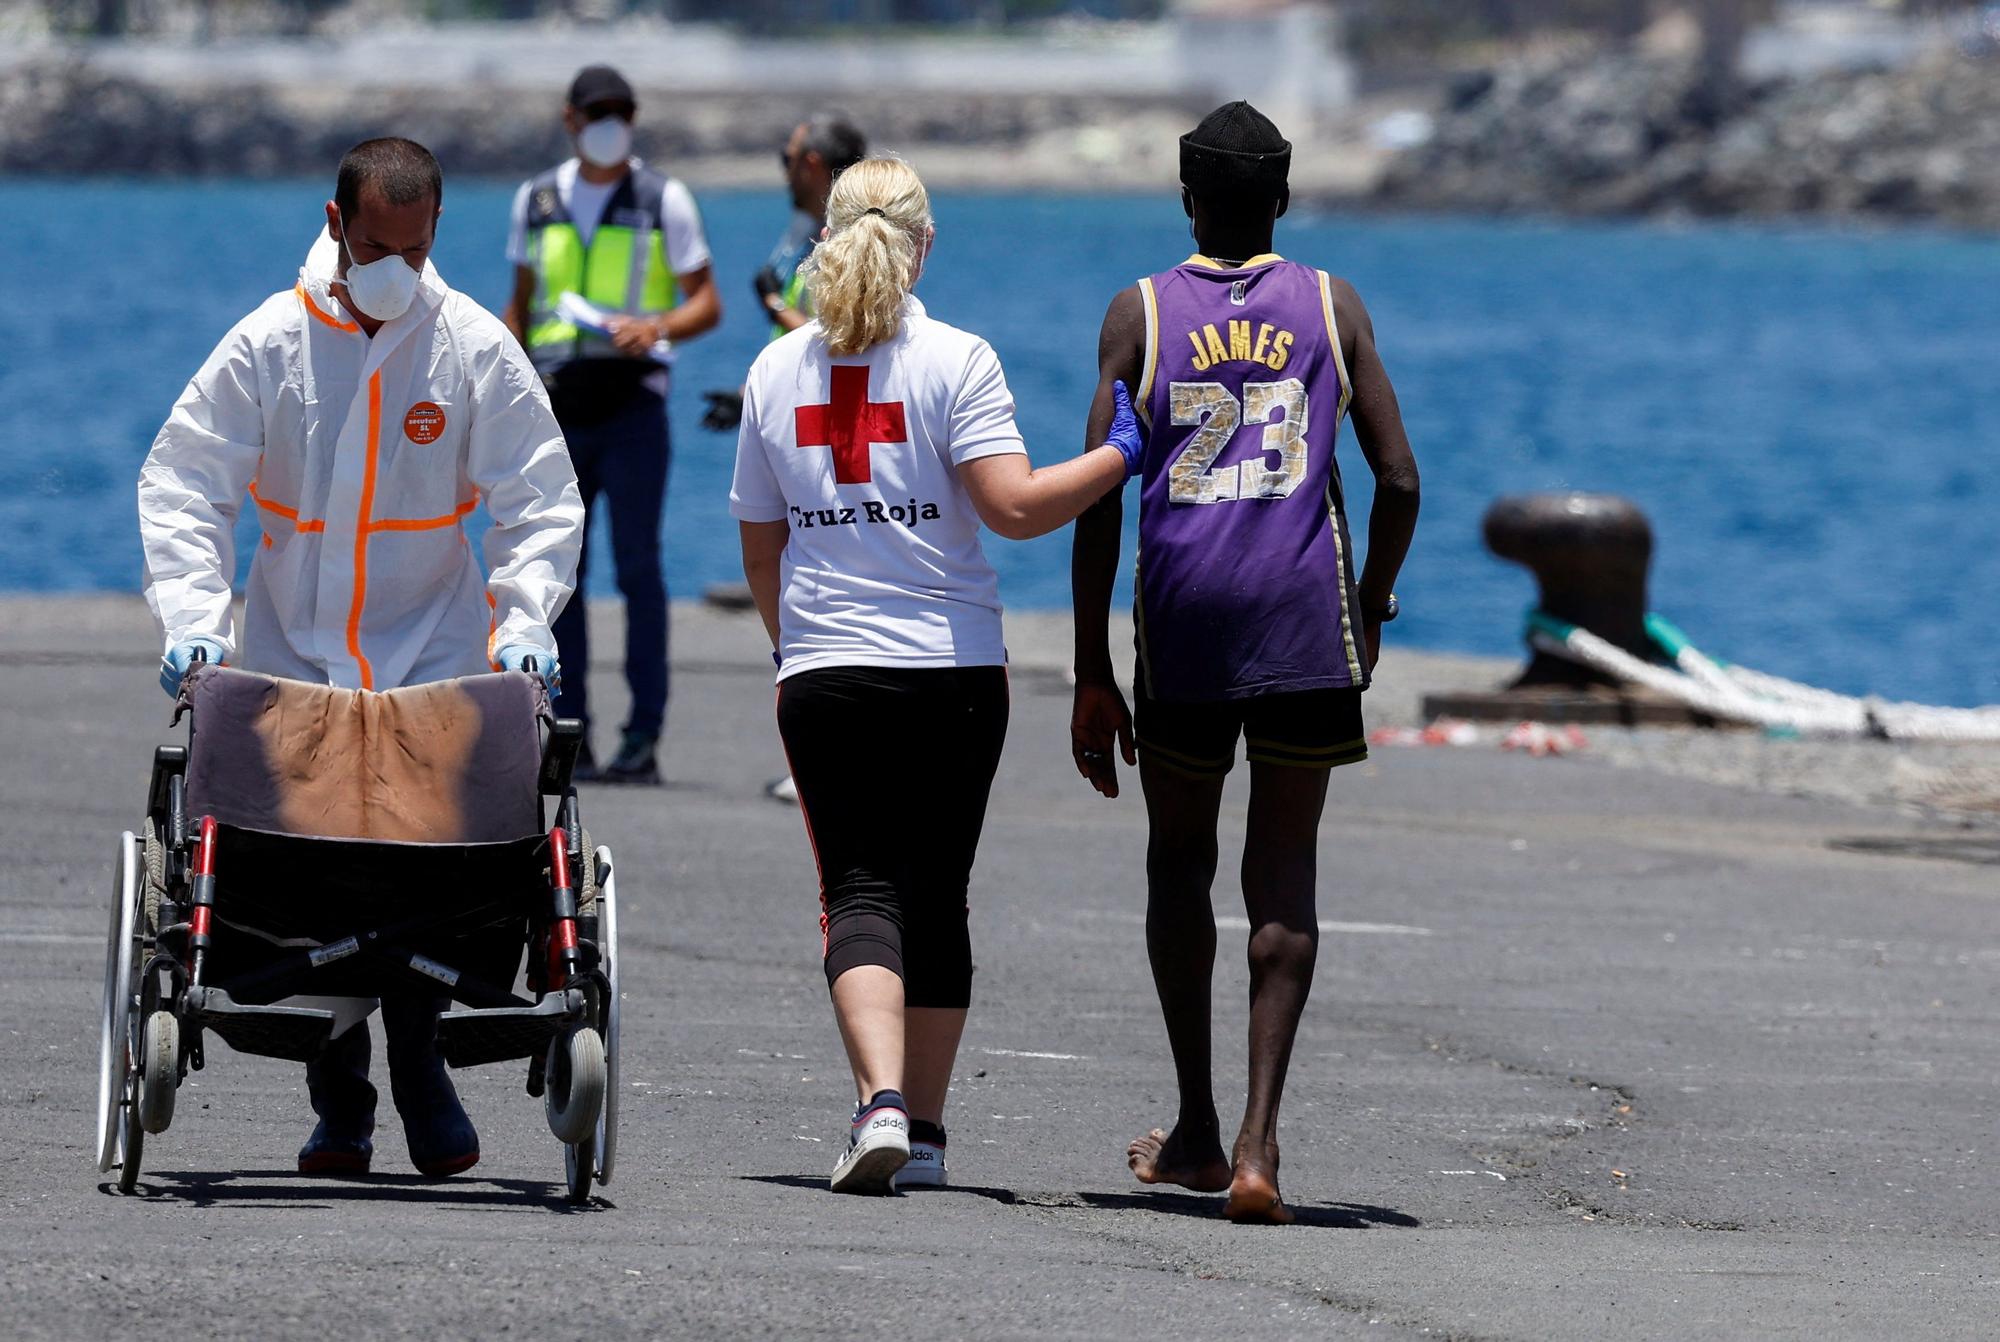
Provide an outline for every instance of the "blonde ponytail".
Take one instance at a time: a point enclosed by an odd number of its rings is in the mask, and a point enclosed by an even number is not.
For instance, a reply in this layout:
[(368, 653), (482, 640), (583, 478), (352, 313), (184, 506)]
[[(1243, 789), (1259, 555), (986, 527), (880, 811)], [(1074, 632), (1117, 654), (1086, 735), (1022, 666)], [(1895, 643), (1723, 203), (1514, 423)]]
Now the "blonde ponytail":
[(815, 248), (805, 265), (813, 310), (833, 355), (855, 355), (898, 333), (903, 301), (913, 285), (933, 225), (926, 191), (915, 172), (899, 159), (867, 158), (846, 169), (834, 181), (828, 203), (829, 236)]

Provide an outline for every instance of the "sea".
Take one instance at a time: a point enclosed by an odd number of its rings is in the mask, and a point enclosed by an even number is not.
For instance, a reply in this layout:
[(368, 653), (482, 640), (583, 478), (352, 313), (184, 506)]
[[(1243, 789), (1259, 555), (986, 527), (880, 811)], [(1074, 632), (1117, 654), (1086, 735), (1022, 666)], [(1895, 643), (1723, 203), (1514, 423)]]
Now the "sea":
[[(1640, 505), (1656, 532), (1651, 604), (1717, 657), (1841, 691), (1960, 706), (2000, 701), (2000, 242), (1930, 231), (1866, 232), (1726, 224), (1585, 224), (1343, 215), (1298, 209), (1279, 223), (1278, 250), (1351, 279), (1365, 299), (1423, 472), (1423, 513), (1398, 589), (1403, 611), (1388, 639), (1430, 651), (1517, 652), (1533, 578), (1483, 550), (1480, 518), (1497, 497), (1539, 490), (1608, 490)], [(329, 181), (0, 181), (0, 590), (41, 593), (139, 590), (133, 481), (178, 391), (235, 320), (292, 280), (319, 226)], [(1004, 363), (1033, 460), (1052, 463), (1081, 449), (1101, 315), (1115, 290), (1193, 249), (1176, 197), (956, 193), (935, 199), (938, 244), (919, 291), (933, 315), (987, 337)], [(788, 221), (788, 204), (778, 191), (699, 194), (727, 316), (718, 331), (682, 347), (672, 400), (672, 476), (663, 539), (670, 588), (681, 598), (740, 578), (736, 529), (726, 510), (735, 436), (701, 429), (702, 390), (735, 387), (765, 338), (750, 280)], [(511, 286), (504, 246), (513, 183), (451, 180), (434, 260), (449, 283), (497, 309)], [(1068, 535), (986, 543), (1011, 609), (1068, 606)], [(1339, 444), (1357, 538), (1365, 538), (1371, 476), (1349, 432)], [(595, 554), (590, 591), (611, 593), (609, 552)]]

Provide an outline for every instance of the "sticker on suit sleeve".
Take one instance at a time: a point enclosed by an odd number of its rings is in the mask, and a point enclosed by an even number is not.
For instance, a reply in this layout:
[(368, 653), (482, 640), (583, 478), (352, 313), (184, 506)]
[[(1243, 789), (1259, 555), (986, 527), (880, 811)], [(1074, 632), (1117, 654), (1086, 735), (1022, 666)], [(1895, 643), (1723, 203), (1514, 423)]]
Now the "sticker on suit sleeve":
[(406, 413), (403, 426), (406, 437), (411, 441), (420, 445), (427, 445), (436, 441), (442, 436), (446, 426), (446, 417), (442, 408), (434, 402), (424, 401), (414, 404)]

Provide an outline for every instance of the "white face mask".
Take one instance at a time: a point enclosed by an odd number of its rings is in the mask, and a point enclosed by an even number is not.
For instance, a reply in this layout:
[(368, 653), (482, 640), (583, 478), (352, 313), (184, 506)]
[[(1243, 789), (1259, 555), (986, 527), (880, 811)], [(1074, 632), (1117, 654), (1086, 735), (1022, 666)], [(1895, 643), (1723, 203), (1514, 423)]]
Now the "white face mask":
[(613, 115), (590, 122), (575, 138), (580, 157), (595, 167), (608, 168), (623, 165), (630, 155), (633, 133), (631, 124), (621, 117)]
[(402, 315), (412, 304), (420, 276), (399, 254), (393, 254), (366, 264), (356, 264), (347, 246), (343, 230), (342, 245), (349, 263), (344, 280), (350, 302), (363, 314), (377, 321), (390, 321)]

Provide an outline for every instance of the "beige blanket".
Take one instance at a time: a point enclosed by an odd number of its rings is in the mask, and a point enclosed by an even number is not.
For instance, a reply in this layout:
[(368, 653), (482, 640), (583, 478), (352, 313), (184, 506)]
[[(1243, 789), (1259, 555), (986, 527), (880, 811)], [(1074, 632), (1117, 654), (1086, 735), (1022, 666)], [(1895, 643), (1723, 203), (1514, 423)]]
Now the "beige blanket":
[(193, 672), (183, 693), (195, 716), (187, 778), (189, 812), (241, 827), (311, 836), (428, 843), (501, 842), (538, 832), (539, 717), (548, 710), (541, 681), (519, 673), (478, 676), (376, 693), (338, 689), (218, 667)]

